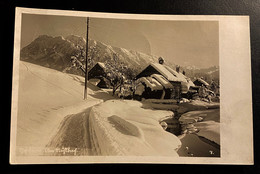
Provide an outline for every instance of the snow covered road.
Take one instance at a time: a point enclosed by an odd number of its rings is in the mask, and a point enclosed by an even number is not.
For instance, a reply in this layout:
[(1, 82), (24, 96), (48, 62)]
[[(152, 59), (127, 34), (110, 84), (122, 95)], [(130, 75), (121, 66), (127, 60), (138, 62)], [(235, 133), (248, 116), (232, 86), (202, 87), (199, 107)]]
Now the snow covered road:
[[(89, 125), (89, 113), (91, 108), (89, 108), (80, 113), (69, 115), (64, 118), (60, 125), (59, 130), (57, 133), (48, 144), (46, 148), (54, 149), (58, 148), (60, 149), (65, 147), (66, 148), (70, 148), (71, 150), (76, 149), (76, 153), (72, 155), (96, 155), (95, 151), (93, 151), (90, 138)], [(56, 152), (55, 155), (62, 155), (58, 153), (60, 152)]]
[[(84, 85), (83, 87), (84, 78), (79, 76), (64, 73), (54, 70), (29, 63), (20, 61), (19, 78), (18, 110), (17, 116), (16, 153), (18, 155), (37, 155), (42, 154), (42, 151), (58, 131), (59, 126), (63, 119), (68, 115), (80, 113), (90, 107), (103, 101), (103, 100), (92, 97), (96, 93), (100, 93), (105, 96), (109, 97), (109, 95), (93, 85), (89, 84), (88, 93), (88, 101), (83, 101), (83, 93)], [(74, 118), (73, 121), (80, 121)]]

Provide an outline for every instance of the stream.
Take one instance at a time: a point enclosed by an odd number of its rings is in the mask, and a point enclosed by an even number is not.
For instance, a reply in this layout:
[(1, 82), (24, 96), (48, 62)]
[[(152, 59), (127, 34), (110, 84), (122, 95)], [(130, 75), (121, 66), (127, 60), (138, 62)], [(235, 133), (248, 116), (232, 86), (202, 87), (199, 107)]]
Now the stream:
[[(175, 118), (171, 118), (166, 120), (164, 120), (167, 124), (166, 132), (167, 131), (179, 137), (180, 141), (182, 142), (182, 146), (178, 150), (177, 152), (180, 156), (185, 157), (220, 157), (220, 145), (202, 136), (199, 136), (199, 131), (203, 130), (201, 129), (206, 129), (208, 125), (207, 126), (206, 121), (211, 121), (213, 120), (219, 123), (219, 109), (211, 109), (207, 110), (201, 110), (186, 112), (185, 114), (181, 114), (175, 113)], [(200, 129), (195, 126), (200, 124), (205, 123), (206, 127), (200, 126)], [(184, 121), (182, 120), (187, 119)]]

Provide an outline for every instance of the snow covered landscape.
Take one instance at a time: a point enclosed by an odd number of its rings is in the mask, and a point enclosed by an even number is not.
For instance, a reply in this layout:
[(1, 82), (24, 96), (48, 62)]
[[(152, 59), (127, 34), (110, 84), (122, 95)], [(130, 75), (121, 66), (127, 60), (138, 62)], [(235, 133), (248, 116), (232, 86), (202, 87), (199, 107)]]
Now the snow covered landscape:
[[(53, 27), (40, 32), (32, 36), (30, 31), (34, 28), (24, 25), (25, 31), (21, 35), (22, 46), (20, 51), (19, 66), (18, 106), (16, 138), (16, 156), (139, 156), (190, 157), (220, 157), (220, 105), (218, 51), (218, 35), (211, 34), (218, 32), (216, 22), (203, 23), (199, 22), (194, 23), (178, 22), (171, 23), (172, 27), (162, 21), (161, 25), (166, 28), (161, 31), (169, 33), (162, 36), (156, 31), (162, 29), (152, 21), (142, 21), (148, 25), (143, 25), (141, 21), (91, 19), (89, 24), (89, 18), (76, 19), (71, 19), (71, 23), (79, 20), (77, 31), (60, 25), (67, 25), (68, 21), (58, 18), (49, 18), (46, 23), (52, 23)], [(23, 19), (30, 23), (33, 19), (36, 24), (39, 16), (25, 15)], [(120, 35), (126, 26), (133, 27), (134, 32)], [(112, 31), (116, 22), (119, 32), (114, 32), (113, 36), (108, 33), (105, 25)], [(206, 32), (201, 32), (201, 27), (206, 27), (213, 25), (212, 31)], [(189, 25), (196, 27), (197, 35), (190, 31)], [(93, 27), (88, 37), (89, 25)], [(39, 23), (39, 28), (46, 27)], [(85, 28), (86, 19), (88, 28)], [(147, 28), (149, 24), (154, 27)], [(57, 28), (57, 33), (52, 30)]]
[[(88, 98), (85, 102), (82, 98), (82, 82), (83, 78), (75, 75), (71, 75), (22, 61), (20, 62), (19, 107), (17, 129), (17, 155), (40, 155), (44, 154), (49, 155), (59, 154), (59, 152), (51, 153), (49, 149), (62, 148), (78, 149), (76, 155), (171, 155), (176, 156), (177, 154), (175, 150), (179, 148), (181, 144), (179, 139), (175, 136), (163, 130), (159, 123), (160, 119), (171, 117), (173, 113), (169, 111), (159, 111), (141, 108), (142, 104), (138, 101), (126, 100), (110, 100), (102, 104), (97, 104), (113, 98), (110, 94), (90, 84), (88, 87)], [(66, 154), (71, 156), (71, 153)], [(49, 148), (47, 152), (46, 147)]]
[[(196, 156), (196, 151), (191, 153), (182, 148), (189, 147), (192, 151), (192, 144), (197, 141), (190, 142), (185, 139), (185, 135), (190, 136), (187, 131), (194, 131), (192, 135), (203, 137), (211, 142), (220, 145), (219, 134), (219, 113), (218, 104), (197, 101), (185, 103), (178, 105), (156, 104), (148, 100), (143, 102), (132, 100), (123, 100), (111, 95), (111, 91), (99, 88), (89, 83), (87, 100), (82, 99), (83, 94), (84, 78), (79, 76), (65, 73), (22, 61), (20, 61), (19, 92), (17, 124), (17, 137), (16, 142), (17, 148), (16, 155), (111, 155), (115, 156), (119, 155), (138, 156), (142, 155), (151, 156), (192, 156)], [(182, 125), (192, 124), (196, 128), (191, 129), (183, 126), (184, 135), (175, 135), (164, 130), (160, 123), (164, 120), (172, 119), (176, 113), (172, 111), (176, 111), (183, 113), (179, 120)], [(207, 143), (209, 156), (211, 151), (217, 150)], [(185, 147), (181, 145), (185, 143)]]

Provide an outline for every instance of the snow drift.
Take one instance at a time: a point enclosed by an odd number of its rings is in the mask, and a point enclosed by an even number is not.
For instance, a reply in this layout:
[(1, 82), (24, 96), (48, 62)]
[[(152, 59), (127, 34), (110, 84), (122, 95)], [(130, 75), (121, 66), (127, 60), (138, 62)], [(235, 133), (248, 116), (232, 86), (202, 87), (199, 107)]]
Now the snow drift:
[(108, 101), (92, 107), (90, 114), (90, 118), (89, 122), (90, 126), (90, 131), (93, 138), (92, 143), (99, 155), (122, 155), (139, 156), (144, 155), (151, 156), (155, 155), (170, 156), (178, 156), (176, 151), (181, 145), (180, 140), (174, 135), (163, 130), (159, 123), (163, 119), (170, 117), (174, 114), (170, 111), (159, 111), (142, 108), (142, 103), (137, 101), (123, 100), (108, 100)]

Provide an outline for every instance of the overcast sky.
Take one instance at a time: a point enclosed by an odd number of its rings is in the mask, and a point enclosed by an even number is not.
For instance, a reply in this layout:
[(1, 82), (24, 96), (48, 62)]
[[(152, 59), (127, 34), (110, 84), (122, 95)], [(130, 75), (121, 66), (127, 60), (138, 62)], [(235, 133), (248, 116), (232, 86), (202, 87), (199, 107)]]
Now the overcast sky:
[[(201, 68), (219, 65), (219, 45), (218, 22), (214, 21), (169, 21), (137, 20), (115, 19), (109, 19), (91, 18), (89, 28), (90, 26), (89, 34), (90, 38), (110, 45), (138, 51), (163, 57), (165, 59), (179, 65), (184, 66), (194, 65)], [(86, 37), (86, 18), (76, 17), (53, 16), (41, 15), (23, 14), (22, 19), (21, 42), (21, 47), (28, 45), (30, 43), (40, 35), (46, 34), (52, 36), (63, 36), (65, 37), (72, 34)]]

